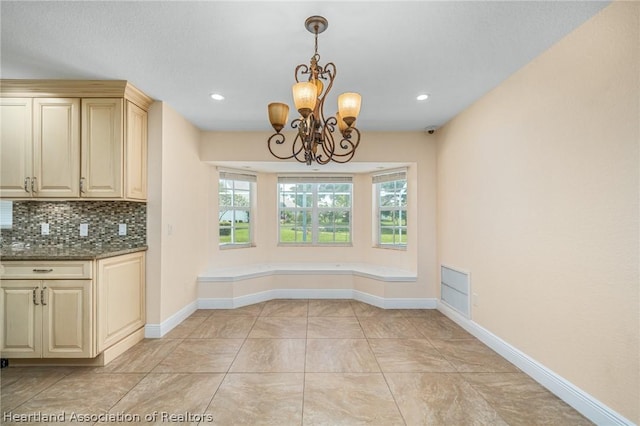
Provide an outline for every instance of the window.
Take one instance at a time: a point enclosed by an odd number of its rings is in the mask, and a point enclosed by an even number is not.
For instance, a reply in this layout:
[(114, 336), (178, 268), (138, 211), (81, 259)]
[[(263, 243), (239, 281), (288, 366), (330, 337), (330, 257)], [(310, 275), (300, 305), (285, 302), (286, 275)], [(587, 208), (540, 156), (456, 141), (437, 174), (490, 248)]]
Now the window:
[(351, 244), (352, 179), (348, 177), (308, 177), (304, 178), (296, 177), (280, 177), (278, 184), (279, 214), (279, 243), (284, 244), (323, 245), (338, 245)]
[(1, 200), (0, 203), (0, 229), (11, 229), (13, 224), (13, 214), (12, 209), (13, 205), (13, 201), (9, 201)]
[(406, 170), (373, 176), (373, 182), (375, 187), (377, 210), (377, 245), (381, 247), (406, 248), (407, 240), (407, 187)]
[(252, 245), (252, 230), (251, 225), (253, 200), (253, 196), (256, 179), (255, 175), (247, 175), (238, 173), (224, 172), (220, 172), (218, 193), (219, 209), (218, 217), (219, 225), (219, 243), (221, 247), (247, 247)]

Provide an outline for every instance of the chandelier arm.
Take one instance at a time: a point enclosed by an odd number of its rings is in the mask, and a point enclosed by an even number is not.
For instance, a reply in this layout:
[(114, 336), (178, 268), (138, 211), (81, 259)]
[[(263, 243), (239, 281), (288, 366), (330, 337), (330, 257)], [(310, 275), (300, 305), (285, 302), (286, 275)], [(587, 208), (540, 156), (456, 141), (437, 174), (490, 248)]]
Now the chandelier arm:
[(296, 82), (300, 82), (299, 75), (302, 76), (308, 74), (312, 73), (311, 72), (309, 68), (306, 64), (299, 64), (295, 69), (294, 74), (295, 80)]
[[(334, 162), (341, 163), (346, 163), (352, 159), (359, 144), (361, 136), (359, 130), (356, 128), (350, 128), (350, 134), (342, 139), (340, 142), (340, 148), (346, 150), (343, 154), (335, 153), (332, 159)], [(354, 132), (356, 137), (354, 142), (352, 140)]]
[[(305, 152), (304, 147), (304, 143), (301, 137), (301, 133), (297, 133), (292, 144), (292, 153), (293, 151), (292, 157), (296, 159), (296, 161), (301, 162), (299, 163), (304, 163), (306, 162), (305, 157), (306, 153)], [(300, 157), (299, 157), (300, 153), (304, 154), (301, 159)], [(296, 151), (296, 146), (300, 146), (299, 147)]]
[(325, 65), (322, 69), (320, 76), (323, 79), (328, 80), (328, 84), (323, 93), (321, 97), (324, 101), (325, 96), (331, 91), (336, 74), (337, 69), (335, 65), (331, 62)]
[(272, 155), (275, 157), (279, 159), (283, 159), (284, 160), (293, 158), (296, 155), (286, 156), (281, 156), (275, 153), (272, 148), (272, 143), (275, 143), (277, 145), (283, 145), (286, 139), (285, 135), (281, 133), (275, 133), (269, 137), (268, 140), (268, 148)]
[(322, 139), (319, 145), (321, 150), (324, 154), (326, 156), (326, 160), (321, 164), (325, 164), (332, 160), (334, 154), (335, 148), (335, 141), (333, 136), (332, 131), (325, 123), (322, 130)]

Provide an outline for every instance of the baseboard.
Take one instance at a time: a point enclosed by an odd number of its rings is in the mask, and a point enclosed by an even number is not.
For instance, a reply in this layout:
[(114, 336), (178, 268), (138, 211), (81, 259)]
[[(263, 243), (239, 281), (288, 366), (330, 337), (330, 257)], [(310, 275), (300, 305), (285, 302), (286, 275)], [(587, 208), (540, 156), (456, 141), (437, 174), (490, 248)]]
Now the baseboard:
[(276, 299), (351, 299), (361, 301), (385, 309), (437, 309), (437, 299), (431, 298), (385, 298), (356, 290), (348, 289), (275, 289), (232, 298), (204, 298), (198, 299), (197, 305), (199, 309), (231, 309)]
[(145, 324), (145, 338), (160, 338), (169, 332), (187, 318), (198, 309), (198, 305), (196, 301), (193, 301), (168, 318), (160, 324)]
[(634, 423), (610, 408), (595, 398), (574, 385), (565, 379), (476, 323), (468, 319), (444, 303), (438, 302), (437, 309), (496, 352), (519, 368), (550, 391), (597, 425), (634, 425)]

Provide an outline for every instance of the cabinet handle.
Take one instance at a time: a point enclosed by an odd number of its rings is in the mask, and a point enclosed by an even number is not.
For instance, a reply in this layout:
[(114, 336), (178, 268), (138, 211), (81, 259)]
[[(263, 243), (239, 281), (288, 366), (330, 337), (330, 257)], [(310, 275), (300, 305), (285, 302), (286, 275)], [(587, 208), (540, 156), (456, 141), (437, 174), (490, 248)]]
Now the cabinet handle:
[(40, 273), (48, 273), (53, 271), (53, 268), (45, 269), (34, 268), (33, 271), (33, 272)]
[(38, 287), (35, 287), (32, 291), (32, 298), (34, 305), (39, 305), (36, 298), (36, 292), (38, 289)]
[(25, 192), (29, 193), (30, 191), (29, 189), (30, 179), (29, 177), (25, 177), (24, 182), (24, 188)]
[(37, 187), (36, 182), (36, 177), (33, 177), (31, 180), (31, 191), (32, 193), (36, 193), (37, 192), (36, 187)]
[(81, 193), (85, 193), (84, 184), (85, 179), (86, 178), (82, 177), (80, 179), (80, 191)]
[(47, 288), (45, 285), (41, 291), (40, 298), (40, 300), (42, 305), (45, 306), (47, 305), (44, 300), (44, 295), (45, 291)]

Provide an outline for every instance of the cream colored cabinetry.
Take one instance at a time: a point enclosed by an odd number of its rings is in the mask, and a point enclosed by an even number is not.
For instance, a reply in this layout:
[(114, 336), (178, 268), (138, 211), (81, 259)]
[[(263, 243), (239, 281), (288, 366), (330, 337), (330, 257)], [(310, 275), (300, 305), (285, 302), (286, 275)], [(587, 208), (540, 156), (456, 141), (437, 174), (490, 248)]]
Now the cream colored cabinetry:
[(22, 198), (31, 197), (30, 178), (33, 173), (33, 160), (32, 153), (33, 149), (32, 136), (32, 98), (0, 98), (0, 196), (5, 197)]
[[(123, 344), (130, 345), (141, 339), (145, 320), (145, 252), (138, 252), (92, 261), (3, 261), (0, 270), (0, 355), (4, 358), (93, 358), (107, 350), (113, 351)], [(131, 341), (133, 335), (140, 336), (137, 340)]]
[(126, 102), (126, 153), (125, 157), (126, 163), (125, 183), (126, 187), (125, 192), (128, 199), (146, 200), (147, 196), (147, 133), (148, 119), (146, 111), (129, 101)]
[(98, 199), (127, 199), (145, 202), (147, 195), (147, 110), (152, 100), (125, 81), (7, 80), (0, 80), (0, 166), (0, 197), (16, 199), (22, 198), (63, 199), (85, 198)]
[(77, 197), (79, 193), (80, 142), (80, 125), (79, 120), (80, 100), (71, 98), (48, 98), (44, 99), (34, 99), (33, 113), (34, 125), (33, 143), (34, 147), (34, 167), (31, 185), (31, 196), (41, 198), (70, 198)]
[(104, 259), (97, 261), (97, 333), (97, 345), (98, 353), (102, 351), (143, 326), (145, 322), (145, 254), (141, 252), (127, 255)]
[(1, 118), (2, 126), (2, 137), (0, 144), (3, 170), (0, 190), (3, 197), (24, 198), (70, 198), (77, 197), (79, 193), (80, 126), (79, 121), (80, 103), (79, 99), (70, 98), (22, 99), (6, 99), (2, 100)]
[(123, 99), (96, 98), (94, 99), (82, 99), (82, 136), (80, 190), (82, 197), (93, 198), (117, 198), (122, 197), (123, 179), (123, 134), (122, 119)]
[(93, 325), (93, 289), (90, 275), (83, 273), (69, 273), (69, 268), (78, 271), (91, 271), (87, 266), (88, 262), (66, 262), (60, 265), (40, 262), (29, 265), (12, 268), (16, 263), (11, 264), (3, 273), (3, 279), (0, 283), (0, 304), (2, 311), (0, 318), (0, 351), (3, 357), (12, 358), (87, 358), (95, 356)]

